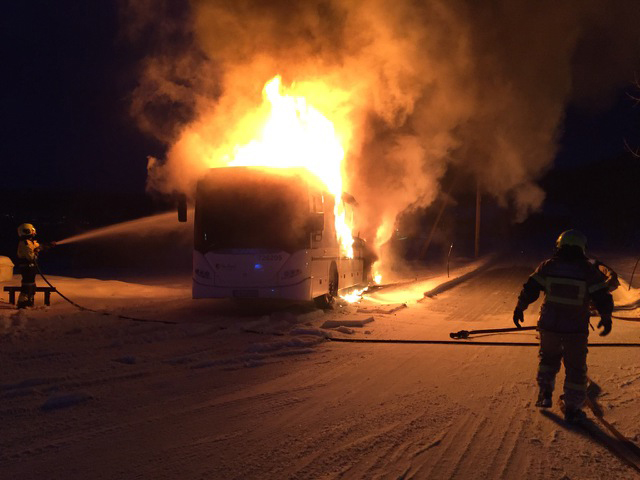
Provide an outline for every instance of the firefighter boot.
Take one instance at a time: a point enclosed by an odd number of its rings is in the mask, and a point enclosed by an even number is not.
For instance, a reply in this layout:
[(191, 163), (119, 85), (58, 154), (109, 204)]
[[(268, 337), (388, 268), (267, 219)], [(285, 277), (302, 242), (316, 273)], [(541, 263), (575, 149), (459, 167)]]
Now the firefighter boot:
[[(21, 292), (18, 298), (17, 304), (17, 308), (22, 309), (33, 305), (33, 303), (30, 304), (30, 301), (29, 296), (27, 293)], [(33, 301), (32, 299), (31, 302)]]
[(574, 406), (568, 405), (564, 402), (564, 395), (561, 395), (560, 400), (560, 408), (564, 416), (565, 421), (570, 424), (579, 424), (586, 419), (586, 415), (582, 409)]
[(564, 412), (565, 421), (570, 424), (578, 424), (582, 422), (586, 419), (586, 415), (582, 409), (576, 408), (569, 408)]
[(550, 408), (552, 405), (552, 391), (545, 389), (541, 388), (539, 392), (537, 400), (534, 406), (541, 408)]

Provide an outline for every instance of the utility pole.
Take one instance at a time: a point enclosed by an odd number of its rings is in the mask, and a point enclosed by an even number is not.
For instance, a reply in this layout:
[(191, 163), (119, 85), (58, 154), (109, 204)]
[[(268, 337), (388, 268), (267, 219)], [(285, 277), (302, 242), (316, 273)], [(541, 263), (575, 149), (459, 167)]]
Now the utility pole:
[(428, 249), (433, 238), (434, 234), (438, 227), (440, 221), (445, 209), (449, 203), (450, 195), (455, 183), (455, 176), (447, 191), (443, 196), (442, 204), (433, 225), (429, 234), (425, 242), (422, 246), (419, 252), (418, 258), (421, 259), (424, 257)]
[(479, 254), (479, 238), (480, 234), (481, 214), (481, 196), (480, 185), (480, 181), (478, 178), (477, 183), (476, 206), (476, 213), (475, 236), (475, 258), (478, 258)]

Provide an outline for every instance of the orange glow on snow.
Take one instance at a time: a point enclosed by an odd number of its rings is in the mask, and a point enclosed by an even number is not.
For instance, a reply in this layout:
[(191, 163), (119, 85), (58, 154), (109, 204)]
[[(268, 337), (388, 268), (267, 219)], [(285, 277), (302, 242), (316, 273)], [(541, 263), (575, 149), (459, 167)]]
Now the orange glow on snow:
[(305, 83), (302, 88), (306, 95), (295, 95), (296, 85), (292, 85), (284, 94), (280, 76), (276, 76), (265, 84), (263, 91), (263, 103), (258, 112), (252, 113), (246, 118), (242, 128), (255, 129), (257, 133), (254, 138), (244, 145), (238, 145), (224, 158), (226, 165), (279, 168), (304, 168), (319, 178), (330, 193), (335, 196), (335, 206), (336, 230), (341, 246), (341, 253), (349, 258), (353, 258), (353, 248), (352, 225), (347, 224), (345, 209), (341, 199), (343, 191), (343, 164), (347, 142), (351, 136), (350, 126), (342, 120), (340, 133), (336, 129), (336, 125), (310, 103), (307, 98), (317, 99), (321, 102), (323, 93), (327, 92), (327, 87), (321, 84)]

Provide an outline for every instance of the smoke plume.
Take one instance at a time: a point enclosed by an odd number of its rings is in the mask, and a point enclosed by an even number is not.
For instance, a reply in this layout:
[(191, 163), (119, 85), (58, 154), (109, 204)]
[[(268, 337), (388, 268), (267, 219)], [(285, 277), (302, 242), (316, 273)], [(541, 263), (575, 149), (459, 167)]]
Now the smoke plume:
[(168, 144), (167, 158), (149, 162), (149, 189), (189, 191), (205, 168), (220, 165), (232, 145), (250, 140), (231, 135), (229, 127), (242, 121), (247, 112), (259, 106), (263, 84), (278, 73), (286, 84), (320, 80), (335, 94), (317, 107), (331, 116), (348, 120), (353, 127), (346, 158), (347, 189), (362, 205), (361, 224), (356, 227), (367, 240), (386, 240), (396, 217), (405, 210), (428, 205), (437, 197), (441, 178), (451, 165), (476, 177), (482, 190), (515, 209), (518, 221), (540, 207), (545, 195), (535, 181), (552, 165), (565, 108), (569, 101), (605, 105), (616, 88), (632, 81), (640, 60), (640, 8), (636, 0), (495, 0), (483, 2), (468, 0), (380, 0), (236, 1), (210, 0), (124, 1), (122, 13), (127, 39), (150, 53), (141, 66), (140, 83), (133, 96), (132, 113), (143, 128)]

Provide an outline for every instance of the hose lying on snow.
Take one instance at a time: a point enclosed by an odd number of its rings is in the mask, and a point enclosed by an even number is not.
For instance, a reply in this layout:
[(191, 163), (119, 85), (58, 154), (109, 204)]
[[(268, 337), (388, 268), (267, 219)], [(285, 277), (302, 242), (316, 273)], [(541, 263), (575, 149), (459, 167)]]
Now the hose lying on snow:
[[(407, 343), (430, 344), (454, 344), (477, 345), (492, 345), (515, 346), (537, 346), (539, 343), (527, 342), (460, 342), (444, 340), (384, 340), (362, 339), (349, 339), (345, 338), (339, 339), (332, 339), (331, 341), (361, 343)], [(83, 306), (68, 298), (49, 282), (42, 272), (36, 261), (36, 267), (39, 274), (48, 286), (52, 288), (61, 297), (66, 301), (80, 310), (105, 315), (112, 316), (133, 321), (144, 322), (168, 324), (175, 325), (179, 323), (166, 320), (146, 319), (124, 315), (106, 311), (100, 311)], [(632, 346), (640, 346), (640, 343), (599, 343), (588, 345), (593, 346), (609, 346), (613, 347)], [(614, 318), (627, 321), (640, 321), (640, 318), (612, 316)]]
[(611, 317), (618, 320), (636, 322), (640, 322), (640, 317), (626, 317), (615, 315), (611, 315)]
[[(532, 346), (539, 347), (539, 342), (506, 342), (484, 341), (465, 341), (443, 340), (418, 340), (396, 339), (373, 339), (334, 337), (328, 339), (333, 342), (358, 343), (377, 343), (400, 344), (436, 344), (476, 346)], [(611, 342), (607, 343), (589, 343), (588, 347), (640, 347), (640, 343), (624, 343)]]
[(48, 286), (52, 288), (56, 293), (66, 301), (80, 310), (109, 316), (116, 316), (116, 317), (133, 321), (154, 323), (171, 324), (175, 325), (179, 323), (177, 322), (153, 319), (146, 319), (128, 316), (106, 311), (100, 311), (83, 306), (73, 301), (60, 292), (56, 287), (54, 287), (44, 275), (40, 269), (39, 264), (35, 264), (39, 274)]

